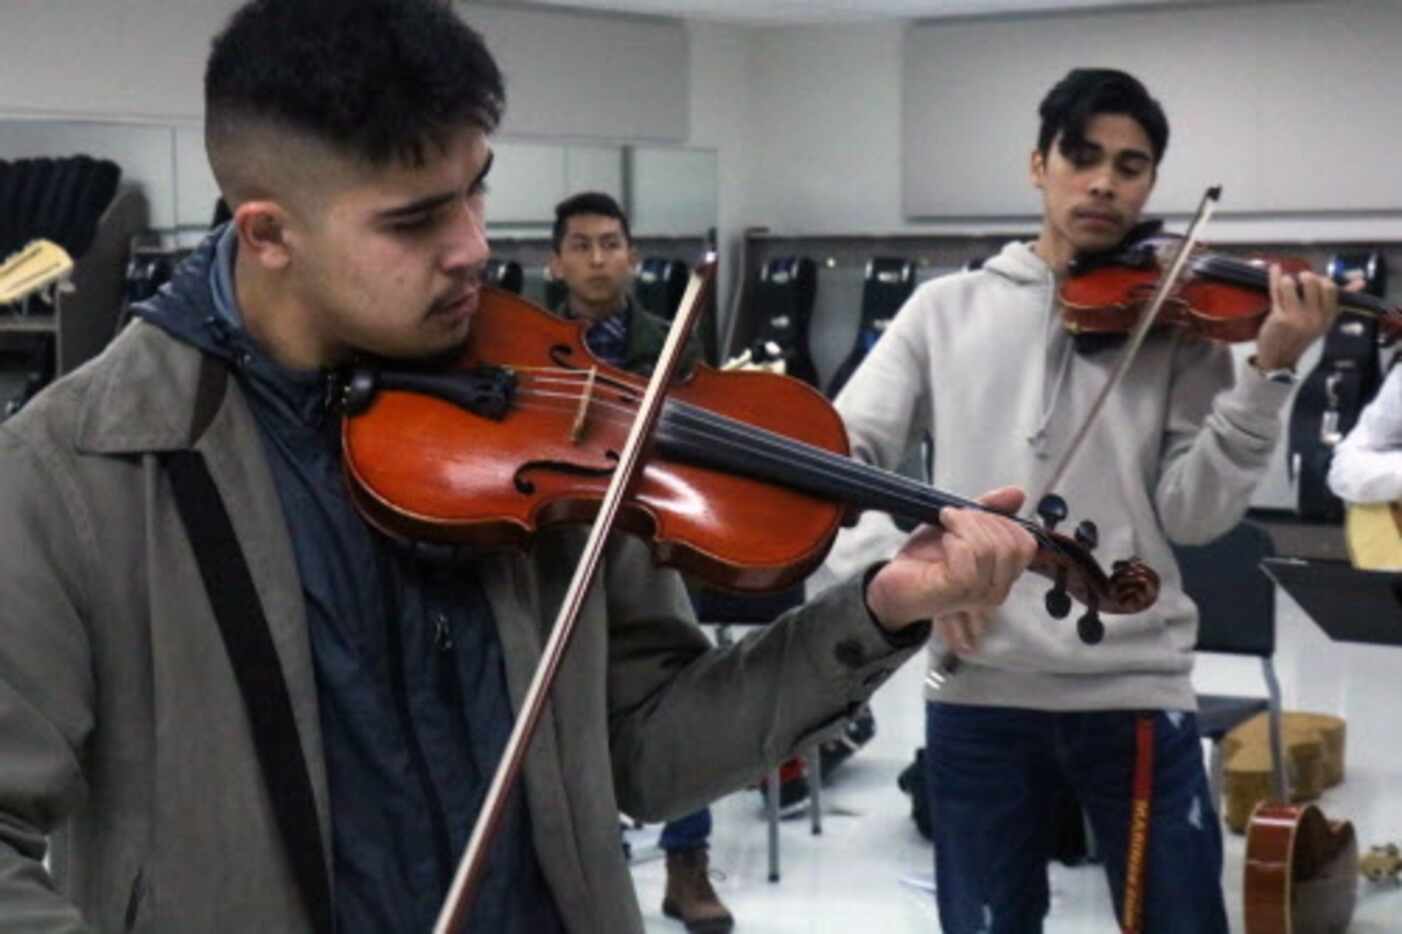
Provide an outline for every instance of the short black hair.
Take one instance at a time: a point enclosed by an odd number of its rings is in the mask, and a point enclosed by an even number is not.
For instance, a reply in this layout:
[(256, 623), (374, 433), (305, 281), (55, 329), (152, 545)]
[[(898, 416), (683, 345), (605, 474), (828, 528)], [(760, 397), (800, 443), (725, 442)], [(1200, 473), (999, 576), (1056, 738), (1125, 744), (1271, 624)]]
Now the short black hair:
[(1140, 81), (1127, 73), (1113, 69), (1076, 68), (1072, 70), (1048, 92), (1039, 106), (1041, 122), (1037, 148), (1044, 158), (1048, 155), (1053, 141), (1061, 134), (1058, 150), (1069, 157), (1084, 146), (1086, 125), (1091, 117), (1104, 114), (1125, 115), (1139, 123), (1149, 138), (1155, 167), (1161, 162), (1168, 143), (1169, 129), (1167, 118), (1161, 106)]
[(224, 30), (214, 38), (205, 73), (207, 137), (237, 133), (244, 121), (260, 121), (301, 131), (371, 165), (381, 166), (395, 160), (414, 165), (423, 164), (425, 143), (444, 147), (451, 133), (469, 124), (489, 133), (497, 128), (506, 104), (502, 75), (481, 36), (458, 17), (446, 0), (251, 0), (233, 14)]
[(629, 220), (617, 201), (605, 192), (587, 191), (570, 196), (556, 205), (554, 226), (552, 232), (552, 246), (555, 253), (559, 253), (565, 236), (568, 220), (572, 217), (580, 215), (597, 215), (619, 219), (625, 240), (632, 243)]

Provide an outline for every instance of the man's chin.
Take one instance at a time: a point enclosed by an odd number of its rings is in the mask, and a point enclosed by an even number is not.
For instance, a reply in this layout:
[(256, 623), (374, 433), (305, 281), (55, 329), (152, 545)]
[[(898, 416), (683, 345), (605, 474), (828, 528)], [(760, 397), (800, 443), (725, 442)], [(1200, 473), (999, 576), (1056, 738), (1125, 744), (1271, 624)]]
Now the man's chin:
[(384, 343), (377, 349), (362, 345), (362, 351), (381, 358), (401, 361), (408, 364), (431, 364), (454, 361), (461, 356), (470, 334), (471, 318), (456, 323), (452, 328), (433, 326), (433, 318), (428, 318), (425, 325), (412, 334), (402, 334), (397, 341)]
[(619, 291), (607, 288), (601, 288), (586, 291), (582, 294), (589, 305), (600, 308), (617, 309), (623, 302), (624, 293)]
[(1117, 228), (1112, 230), (1108, 229), (1102, 232), (1085, 232), (1073, 239), (1073, 244), (1079, 253), (1097, 253), (1109, 250), (1117, 246), (1123, 239), (1125, 232)]
[(459, 339), (450, 341), (443, 340), (425, 341), (422, 345), (403, 348), (388, 357), (416, 367), (435, 369), (454, 365), (463, 356), (466, 335)]

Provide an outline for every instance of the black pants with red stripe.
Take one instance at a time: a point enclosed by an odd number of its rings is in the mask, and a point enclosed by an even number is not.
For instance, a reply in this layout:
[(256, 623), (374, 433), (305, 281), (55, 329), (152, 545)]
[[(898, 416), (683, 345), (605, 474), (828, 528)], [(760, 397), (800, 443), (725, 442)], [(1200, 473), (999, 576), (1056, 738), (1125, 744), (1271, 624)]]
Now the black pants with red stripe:
[[(927, 707), (927, 784), (934, 826), (936, 894), (944, 934), (1037, 934), (1050, 904), (1047, 865), (1054, 852), (1056, 775), (1070, 786), (1090, 820), (1115, 908), (1095, 930), (1114, 930), (1122, 913), (1139, 711), (1057, 713), (1024, 709), (929, 703)], [(1146, 934), (1228, 934), (1222, 889), (1222, 829), (1209, 790), (1196, 719), (1190, 712), (1153, 712), (1153, 774), (1145, 871), (1142, 931)]]

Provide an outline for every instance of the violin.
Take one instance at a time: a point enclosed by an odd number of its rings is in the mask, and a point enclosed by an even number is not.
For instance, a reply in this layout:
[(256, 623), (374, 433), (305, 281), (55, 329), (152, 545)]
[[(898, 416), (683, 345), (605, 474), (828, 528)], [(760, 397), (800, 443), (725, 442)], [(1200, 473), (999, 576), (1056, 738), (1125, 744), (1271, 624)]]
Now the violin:
[[(1108, 253), (1075, 258), (1059, 289), (1063, 325), (1073, 334), (1127, 334), (1134, 328), (1180, 242), (1176, 237), (1154, 236), (1132, 241)], [(1189, 256), (1187, 272), (1167, 299), (1154, 326), (1176, 327), (1204, 340), (1232, 343), (1254, 340), (1271, 308), (1267, 262), (1196, 250)], [(1341, 309), (1377, 317), (1380, 332), (1390, 341), (1402, 335), (1402, 307), (1392, 307), (1371, 294), (1341, 290), (1337, 295)], [(1294, 274), (1310, 269), (1308, 262), (1298, 258), (1276, 259), (1285, 273)]]
[[(393, 537), (482, 548), (527, 547), (536, 530), (556, 523), (588, 521), (597, 513), (644, 390), (645, 380), (594, 358), (582, 340), (582, 324), (557, 318), (511, 293), (484, 286), (469, 339), (451, 368), (356, 368), (344, 382), (343, 460), (355, 503), (369, 522)], [(797, 380), (759, 371), (718, 371), (703, 365), (671, 387), (647, 450), (647, 459), (617, 517), (617, 526), (648, 539), (656, 559), (718, 587), (742, 591), (779, 590), (798, 582), (818, 566), (852, 510), (877, 509), (916, 521), (934, 522), (942, 507), (985, 508), (970, 501), (852, 459), (841, 418), (818, 391)], [(1039, 548), (1030, 569), (1054, 582), (1044, 601), (1052, 617), (1066, 617), (1073, 598), (1087, 608), (1077, 627), (1083, 639), (1097, 642), (1104, 631), (1098, 613), (1134, 613), (1148, 608), (1158, 596), (1158, 575), (1137, 559), (1115, 561), (1108, 576), (1089, 553), (1097, 539), (1093, 523), (1083, 521), (1072, 538), (1053, 531), (1067, 512), (1065, 502), (1054, 496), (1042, 505), (1043, 525), (1012, 517), (1035, 536)]]

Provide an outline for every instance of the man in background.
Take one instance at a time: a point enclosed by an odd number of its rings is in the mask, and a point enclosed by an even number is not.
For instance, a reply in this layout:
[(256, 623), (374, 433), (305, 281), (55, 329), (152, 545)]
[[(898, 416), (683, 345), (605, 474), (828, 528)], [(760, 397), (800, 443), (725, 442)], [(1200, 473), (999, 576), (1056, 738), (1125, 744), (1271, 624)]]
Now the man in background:
[[(642, 307), (630, 291), (638, 261), (627, 216), (613, 197), (601, 192), (582, 192), (558, 203), (552, 237), (551, 276), (566, 287), (566, 296), (553, 310), (563, 317), (591, 322), (583, 338), (591, 351), (605, 363), (645, 375), (651, 371), (661, 351), (669, 329), (668, 321)], [(667, 856), (667, 885), (662, 907), (665, 914), (683, 921), (690, 932), (720, 934), (732, 930), (733, 918), (715, 892), (708, 875), (708, 844), (713, 820), (708, 806), (699, 810), (665, 824), (658, 844)], [(689, 369), (700, 357), (700, 345), (692, 336), (683, 352), (682, 371)]]
[[(667, 336), (670, 322), (643, 307), (633, 295), (631, 289), (639, 259), (632, 240), (628, 219), (614, 198), (602, 192), (581, 192), (557, 204), (549, 269), (551, 276), (566, 287), (566, 297), (552, 310), (563, 317), (591, 322), (584, 339), (589, 349), (606, 363), (644, 375), (650, 374)], [(684, 372), (701, 359), (701, 347), (693, 335), (684, 350), (680, 373)]]

